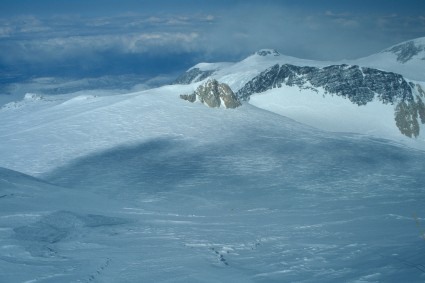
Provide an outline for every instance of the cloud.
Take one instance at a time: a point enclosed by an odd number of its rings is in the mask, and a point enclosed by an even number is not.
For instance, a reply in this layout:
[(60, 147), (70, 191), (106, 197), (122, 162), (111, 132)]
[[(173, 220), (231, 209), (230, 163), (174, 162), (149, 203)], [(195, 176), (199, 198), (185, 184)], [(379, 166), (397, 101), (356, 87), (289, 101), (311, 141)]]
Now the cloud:
[(0, 68), (23, 77), (62, 75), (73, 76), (99, 76), (112, 74), (141, 73), (151, 72), (151, 76), (185, 69), (200, 61), (234, 61), (242, 59), (260, 48), (275, 48), (284, 54), (311, 59), (332, 60), (365, 56), (407, 39), (425, 35), (425, 15), (414, 16), (380, 12), (361, 13), (347, 9), (331, 9), (320, 5), (312, 8), (288, 6), (279, 1), (252, 2), (237, 1), (231, 6), (217, 5), (208, 9), (190, 10), (162, 13), (146, 13), (130, 12), (118, 14), (82, 16), (67, 14), (44, 16), (21, 16), (0, 19)]
[(287, 55), (315, 59), (335, 60), (347, 57), (356, 57), (361, 56), (360, 50), (366, 55), (364, 48), (359, 48), (358, 35), (365, 27), (361, 24), (361, 19), (347, 13), (334, 13), (329, 11), (325, 13), (308, 13), (298, 10), (288, 9), (281, 6), (267, 5), (263, 7), (255, 7), (255, 13), (253, 7), (241, 6), (237, 14), (223, 13), (220, 19), (208, 32), (200, 35), (203, 40), (202, 44), (209, 54), (221, 52), (243, 57), (261, 48), (274, 48)]
[(249, 48), (251, 52), (261, 48), (274, 48), (287, 55), (311, 59), (329, 60), (352, 59), (367, 56), (400, 42), (425, 35), (425, 26), (418, 16), (413, 17), (409, 14), (398, 14), (376, 10), (368, 12), (345, 9), (331, 10), (322, 10), (319, 4), (314, 10), (307, 7), (303, 9), (271, 4), (262, 6), (240, 6), (236, 14), (234, 10), (221, 14), (220, 20), (211, 30), (206, 40), (212, 48), (206, 47), (210, 52), (221, 50), (232, 53), (247, 54)]
[[(123, 15), (112, 17), (103, 17), (87, 18), (63, 16), (40, 19), (33, 17), (19, 17), (9, 20), (1, 20), (0, 39), (0, 49), (4, 51), (0, 53), (0, 70), (14, 74), (10, 80), (23, 79), (28, 77), (57, 75), (76, 76), (98, 76), (111, 74), (130, 73), (138, 73), (145, 74), (150, 71), (154, 77), (162, 72), (166, 73), (173, 72), (178, 68), (182, 70), (195, 63), (192, 59), (188, 60), (187, 53), (198, 53), (199, 28), (212, 22), (215, 18), (208, 15), (197, 15), (192, 16), (176, 15), (157, 16)], [(158, 60), (158, 66), (153, 65), (154, 60)]]
[[(275, 48), (290, 55), (315, 59), (336, 59), (366, 55), (374, 50), (360, 46), (365, 43), (374, 48), (378, 43), (369, 44), (374, 40), (374, 34), (378, 34), (380, 30), (401, 34), (401, 29), (406, 30), (412, 26), (417, 34), (424, 29), (423, 17), (416, 17), (415, 21), (392, 14), (376, 16), (339, 11), (326, 10), (322, 12), (307, 12), (268, 2), (268, 5), (248, 4), (240, 4), (228, 10), (213, 10), (208, 13), (169, 14), (165, 15), (158, 14), (147, 16), (135, 13), (105, 17), (79, 17), (59, 16), (41, 19), (33, 16), (22, 17), (2, 23), (0, 31), (0, 45), (3, 50), (11, 50), (11, 54), (0, 57), (3, 62), (14, 60), (40, 61), (44, 60), (56, 62), (62, 58), (80, 56), (84, 58), (91, 56), (95, 59), (96, 53), (113, 52), (121, 54), (156, 54), (160, 52), (167, 52), (174, 54), (181, 52), (205, 53), (207, 59), (218, 55), (230, 58), (239, 58), (253, 52), (257, 49), (265, 47)], [(377, 37), (381, 41), (382, 48), (386, 48), (382, 34)], [(386, 41), (390, 42), (390, 34), (386, 34)]]
[(79, 52), (82, 54), (99, 51), (112, 50), (123, 53), (133, 53), (156, 52), (158, 47), (170, 46), (169, 50), (191, 50), (191, 44), (199, 37), (196, 29), (205, 24), (214, 21), (215, 17), (210, 15), (189, 17), (185, 16), (145, 17), (139, 16), (121, 16), (105, 18), (91, 18), (87, 19), (77, 18), (59, 17), (42, 20), (30, 17), (15, 19), (8, 22), (3, 21), (0, 30), (0, 45), (6, 50), (13, 51), (10, 55), (0, 54), (3, 58), (13, 56), (27, 60), (42, 60), (57, 59), (64, 56), (72, 56)]
[(335, 13), (331, 11), (327, 11), (326, 10), (325, 15), (331, 23), (347, 28), (355, 28), (360, 27), (360, 23), (359, 18), (346, 12), (347, 13)]
[[(96, 52), (102, 52), (110, 50), (121, 53), (142, 53), (158, 51), (158, 48), (172, 46), (178, 50), (190, 49), (190, 45), (198, 38), (198, 34), (194, 32), (186, 33), (154, 32), (150, 33), (127, 34), (121, 35), (94, 35), (50, 38), (46, 39), (36, 39), (19, 42), (18, 48), (16, 56), (23, 57), (28, 61), (37, 60), (35, 61), (50, 59), (58, 59), (66, 57), (86, 54), (91, 55)], [(34, 56), (36, 53), (41, 57)], [(173, 50), (167, 50), (168, 53)]]
[(70, 79), (54, 77), (44, 77), (36, 78), (23, 82), (10, 84), (4, 88), (0, 88), (0, 108), (5, 104), (14, 101), (18, 101), (22, 99), (26, 93), (36, 93), (37, 95), (46, 96), (68, 94), (67, 97), (74, 95), (86, 94), (100, 96), (121, 94), (149, 89), (172, 82), (176, 76), (175, 74), (166, 76), (162, 75), (151, 78), (131, 74), (127, 75), (103, 76), (95, 78), (90, 78)]
[(12, 28), (7, 26), (2, 26), (4, 27), (0, 27), (0, 39), (3, 38), (11, 37), (9, 36), (12, 34), (13, 30)]

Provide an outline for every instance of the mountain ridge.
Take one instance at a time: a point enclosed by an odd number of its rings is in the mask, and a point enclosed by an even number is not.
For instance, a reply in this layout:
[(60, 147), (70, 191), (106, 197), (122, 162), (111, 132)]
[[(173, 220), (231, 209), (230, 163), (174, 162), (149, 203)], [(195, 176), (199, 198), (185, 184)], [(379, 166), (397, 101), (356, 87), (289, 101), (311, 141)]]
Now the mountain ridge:
[(421, 37), (423, 38), (419, 38), (403, 42), (390, 47), (382, 51), (381, 52), (381, 53), (390, 52), (397, 55), (397, 60), (402, 63), (406, 63), (414, 57), (420, 57), (419, 59), (425, 61), (425, 37)]
[[(312, 60), (283, 55), (274, 49), (261, 49), (255, 52), (241, 61), (234, 63), (227, 62), (213, 63), (199, 63), (189, 69), (174, 81), (175, 84), (186, 84), (200, 81), (210, 76), (222, 77), (225, 73), (220, 73), (221, 70), (239, 65), (247, 61), (257, 61), (252, 65), (261, 65), (260, 68), (264, 68), (269, 63), (269, 67), (275, 64), (290, 64), (298, 66), (305, 66), (324, 67), (332, 65), (340, 65), (344, 64), (351, 65), (358, 65), (362, 67), (368, 67), (390, 72), (397, 73), (408, 79), (425, 82), (425, 71), (423, 66), (421, 74), (413, 74), (407, 71), (405, 67), (411, 67), (417, 69), (417, 61), (422, 61), (418, 63), (425, 63), (425, 37), (422, 37), (400, 43), (384, 49), (374, 54), (356, 59), (351, 60), (325, 61)], [(182, 78), (190, 73), (196, 81), (188, 79), (184, 80)], [(414, 59), (417, 59), (412, 66), (405, 64)], [(202, 79), (196, 75), (202, 74)], [(397, 67), (402, 69), (397, 72)]]
[[(422, 76), (416, 69), (425, 70), (423, 66), (416, 64), (418, 60), (422, 62), (421, 54), (425, 48), (425, 37), (392, 46), (374, 55), (356, 60), (336, 62), (305, 60), (283, 55), (272, 49), (261, 49), (238, 63), (205, 63), (197, 64), (186, 73), (182, 74), (176, 82), (186, 84), (199, 83), (207, 79), (216, 79), (231, 86), (239, 99), (249, 101), (252, 95), (265, 95), (273, 89), (281, 89), (283, 84), (302, 92), (309, 90), (325, 98), (324, 102), (332, 100), (331, 96), (335, 95), (347, 99), (355, 105), (365, 107), (371, 111), (371, 118), (374, 111), (368, 105), (373, 101), (377, 101), (383, 104), (394, 113), (392, 119), (387, 119), (386, 123), (398, 131), (391, 130), (391, 136), (397, 136), (396, 132), (410, 138), (418, 138), (425, 129), (425, 124), (424, 94), (422, 82), (413, 80), (405, 74), (413, 74), (412, 77)], [(313, 126), (329, 130), (327, 127), (321, 127), (320, 120), (310, 119), (304, 119), (300, 114), (280, 109), (277, 113), (292, 118), (297, 117), (298, 121)], [(271, 106), (272, 101), (268, 102), (263, 97), (264, 101), (255, 105), (270, 110), (277, 108)], [(376, 130), (366, 127), (362, 133), (369, 133)], [(329, 112), (326, 116), (335, 115), (334, 119), (339, 120), (335, 113)], [(287, 92), (286, 88), (280, 92), (283, 98)], [(294, 103), (289, 101), (279, 99), (279, 103)], [(298, 101), (298, 107), (307, 102)], [(381, 67), (386, 65), (391, 66), (386, 69)], [(351, 107), (349, 111), (358, 111)], [(379, 115), (376, 111), (375, 116), (380, 119)], [(262, 99), (257, 98), (255, 104)], [(327, 111), (323, 105), (323, 112)], [(401, 67), (401, 72), (396, 71)]]

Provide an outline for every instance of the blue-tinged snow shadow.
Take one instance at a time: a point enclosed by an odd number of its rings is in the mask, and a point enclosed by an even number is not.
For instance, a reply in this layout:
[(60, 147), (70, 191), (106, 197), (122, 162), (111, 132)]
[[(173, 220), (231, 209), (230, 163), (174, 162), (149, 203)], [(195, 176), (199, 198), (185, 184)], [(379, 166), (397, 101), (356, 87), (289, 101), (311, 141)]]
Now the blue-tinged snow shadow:
[(52, 182), (66, 187), (77, 188), (81, 187), (88, 188), (103, 188), (107, 187), (116, 192), (125, 189), (134, 188), (149, 191), (159, 189), (164, 190), (171, 185), (192, 177), (202, 170), (202, 164), (203, 160), (189, 149), (187, 144), (181, 141), (173, 139), (164, 138), (162, 139), (154, 139), (137, 145), (127, 146), (122, 146), (77, 159), (70, 163), (51, 172), (46, 178)]
[(259, 191), (274, 190), (308, 191), (315, 194), (337, 194), (345, 191), (371, 193), (377, 190), (419, 190), (425, 182), (424, 169), (424, 154), (379, 141), (368, 139), (351, 139), (344, 136), (310, 137), (305, 139), (295, 136), (282, 136), (278, 139), (270, 138), (270, 134), (257, 132), (255, 136), (248, 132), (243, 134), (237, 139), (199, 146), (185, 140), (168, 137), (154, 139), (132, 146), (122, 146), (81, 158), (53, 171), (44, 178), (48, 181), (65, 187), (88, 189), (114, 194), (119, 193), (125, 194), (125, 190), (144, 192), (162, 192), (192, 187), (197, 190), (233, 193), (244, 193), (251, 189)]
[[(413, 273), (414, 269), (399, 262), (398, 258), (421, 264), (424, 260), (417, 248), (422, 242), (412, 214), (424, 216), (424, 153), (403, 148), (381, 140), (338, 135), (272, 134), (266, 131), (240, 131), (238, 138), (222, 140), (209, 144), (197, 144), (187, 140), (168, 137), (150, 140), (138, 145), (115, 148), (79, 159), (51, 173), (47, 180), (71, 188), (107, 193), (124, 200), (123, 207), (136, 207), (137, 219), (154, 227), (155, 235), (163, 236), (162, 231), (178, 235), (179, 246), (188, 239), (196, 243), (225, 243), (236, 248), (250, 242), (246, 249), (237, 250), (244, 258), (227, 253), (222, 253), (231, 268), (242, 268), (249, 274), (270, 272), (265, 282), (297, 281), (301, 278), (319, 277), (318, 282), (340, 282), (358, 278), (358, 274), (374, 274), (371, 272), (385, 272), (384, 278), (394, 277), (399, 281), (407, 276), (418, 278), (422, 274)], [(46, 225), (44, 220), (17, 230), (24, 238), (29, 232), (31, 237)], [(271, 273), (281, 268), (274, 263), (282, 260), (299, 269), (289, 274)], [(338, 270), (342, 273), (335, 277), (319, 270)], [(43, 233), (40, 242), (56, 241), (57, 237), (46, 237)], [(211, 253), (211, 248), (193, 248), (197, 251)], [(65, 235), (56, 235), (60, 239), (72, 236), (71, 232)], [(305, 265), (311, 268), (306, 274)], [(138, 192), (144, 193), (142, 197), (137, 196)], [(82, 223), (80, 216), (77, 223)], [(157, 251), (165, 250), (162, 246)]]

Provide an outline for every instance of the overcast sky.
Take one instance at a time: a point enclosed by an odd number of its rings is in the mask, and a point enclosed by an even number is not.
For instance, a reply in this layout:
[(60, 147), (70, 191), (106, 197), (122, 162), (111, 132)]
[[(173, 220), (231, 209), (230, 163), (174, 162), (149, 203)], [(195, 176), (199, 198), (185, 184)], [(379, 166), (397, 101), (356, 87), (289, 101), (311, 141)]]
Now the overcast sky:
[(3, 78), (20, 79), (27, 77), (47, 76), (92, 77), (107, 75), (138, 74), (151, 77), (163, 74), (169, 74), (184, 70), (199, 62), (237, 61), (262, 48), (273, 48), (284, 54), (308, 59), (327, 60), (349, 59), (366, 56), (403, 41), (425, 36), (425, 0), (298, 0), (262, 1), (214, 0), (209, 1), (179, 0), (157, 0), (151, 1), (115, 0), (0, 0), (0, 74)]

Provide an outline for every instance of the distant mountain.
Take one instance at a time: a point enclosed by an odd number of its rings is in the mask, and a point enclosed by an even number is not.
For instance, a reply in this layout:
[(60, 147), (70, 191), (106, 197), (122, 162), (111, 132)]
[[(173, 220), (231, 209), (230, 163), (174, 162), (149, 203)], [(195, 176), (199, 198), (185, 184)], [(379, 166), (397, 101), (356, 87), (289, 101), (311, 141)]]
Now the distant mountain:
[(425, 82), (425, 37), (415, 39), (401, 43), (388, 48), (376, 54), (350, 62), (348, 63), (354, 63), (359, 65), (372, 67), (394, 72), (401, 74), (408, 79)]
[(187, 84), (198, 83), (208, 78), (214, 78), (229, 85), (239, 98), (259, 107), (294, 119), (300, 122), (330, 131), (354, 132), (396, 138), (401, 134), (408, 137), (422, 139), (421, 132), (425, 130), (425, 106), (423, 100), (425, 99), (424, 84), (419, 79), (425, 80), (425, 37), (391, 47), (377, 54), (364, 58), (347, 62), (329, 62), (305, 60), (282, 55), (273, 49), (262, 49), (240, 62), (230, 63), (198, 64), (177, 79), (176, 83)]
[(425, 106), (423, 102), (424, 92), (421, 86), (405, 80), (401, 75), (393, 73), (365, 67), (342, 65), (332, 65), (324, 68), (310, 67), (300, 67), (286, 64), (282, 65), (276, 65), (266, 70), (254, 78), (241, 89), (236, 94), (243, 99), (249, 99), (250, 96), (256, 93), (261, 93), (274, 88), (281, 88), (284, 84), (291, 87), (297, 87), (301, 90), (311, 90), (317, 93), (321, 93), (340, 96), (347, 99), (352, 103), (359, 106), (366, 106), (369, 102), (377, 101), (387, 105), (395, 106), (395, 123), (401, 133), (409, 137), (418, 137), (420, 130), (419, 124), (425, 124)]
[(399, 44), (388, 49), (383, 51), (383, 52), (392, 53), (396, 55), (397, 57), (397, 61), (403, 64), (419, 59), (420, 60), (425, 60), (425, 38), (421, 38), (421, 39), (414, 40)]

